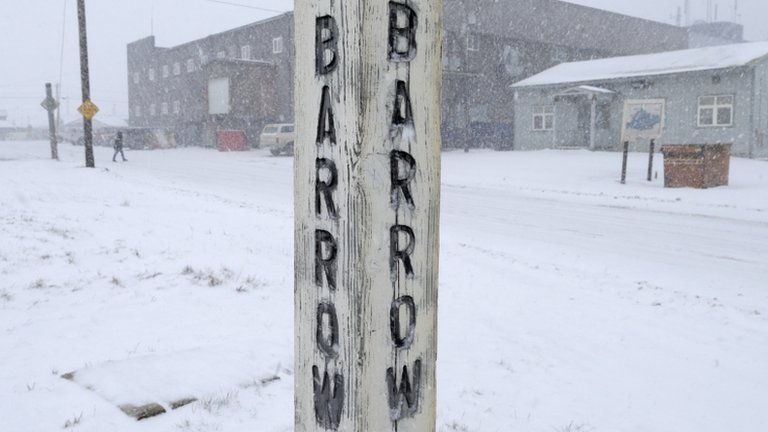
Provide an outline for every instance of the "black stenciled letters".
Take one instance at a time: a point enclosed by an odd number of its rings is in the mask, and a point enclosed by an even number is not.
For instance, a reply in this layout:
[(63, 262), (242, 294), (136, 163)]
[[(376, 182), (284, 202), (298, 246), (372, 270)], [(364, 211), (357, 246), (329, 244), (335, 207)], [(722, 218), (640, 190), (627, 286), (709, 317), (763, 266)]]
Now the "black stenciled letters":
[(329, 288), (334, 292), (336, 288), (336, 272), (337, 244), (335, 239), (330, 232), (322, 230), (317, 230), (315, 234), (315, 282), (317, 286), (322, 287), (323, 283), (323, 274), (325, 274)]
[[(316, 18), (316, 71), (318, 75), (325, 75), (334, 71), (338, 65), (338, 28), (335, 19), (330, 16), (324, 16)], [(330, 60), (326, 59), (327, 52), (331, 55)]]
[(322, 95), (320, 111), (318, 123), (316, 144), (319, 146), (323, 145), (326, 139), (328, 140), (331, 145), (336, 145), (336, 132), (333, 109), (332, 110), (330, 89), (328, 86), (324, 86), (322, 90)]
[(398, 387), (395, 368), (389, 368), (386, 373), (387, 386), (389, 395), (390, 418), (394, 421), (398, 421), (408, 417), (412, 417), (418, 412), (421, 383), (421, 360), (416, 360), (413, 369), (413, 378), (412, 382), (408, 372), (408, 366), (403, 367), (400, 385)]
[[(336, 189), (338, 182), (337, 169), (335, 164), (332, 160), (324, 158), (318, 158), (316, 161), (316, 176), (315, 197), (316, 213), (318, 217), (322, 216), (322, 200), (325, 200), (327, 211), (330, 217), (335, 220), (338, 216), (337, 211), (333, 199), (333, 193)], [(327, 179), (324, 180), (321, 176), (322, 172), (327, 172)]]
[(398, 126), (413, 125), (413, 116), (411, 103), (407, 83), (401, 80), (396, 80), (395, 97), (392, 124)]
[[(339, 336), (338, 319), (335, 306), (329, 303), (322, 303), (318, 305), (317, 316), (316, 340), (319, 350), (324, 354), (326, 358), (333, 358), (337, 357), (338, 353)], [(325, 320), (327, 316), (328, 333), (325, 332)]]
[[(418, 22), (416, 13), (408, 6), (404, 4), (395, 2), (389, 2), (389, 60), (395, 62), (408, 62), (414, 59), (417, 51), (416, 38), (416, 30)], [(401, 20), (405, 21), (404, 26)]]
[[(395, 300), (392, 304), (390, 310), (390, 327), (391, 335), (394, 345), (400, 349), (408, 349), (412, 345), (415, 333), (416, 319), (416, 307), (413, 297), (409, 296), (404, 296)], [(401, 336), (400, 319), (401, 310), (402, 306), (406, 308), (408, 312), (408, 325), (405, 336)]]
[[(401, 225), (395, 225), (390, 228), (390, 275), (392, 282), (398, 279), (398, 261), (402, 261), (407, 277), (412, 278), (414, 275), (410, 257), (413, 253), (415, 248), (415, 236), (414, 232), (410, 227)], [(407, 237), (406, 248), (400, 248), (400, 235), (402, 232)]]
[[(417, 173), (416, 162), (414, 158), (409, 154), (402, 151), (395, 150), (390, 153), (391, 185), (391, 207), (399, 211), (401, 198), (400, 199), (401, 192), (408, 206), (411, 210), (415, 209), (415, 203), (409, 185), (415, 178)], [(401, 175), (401, 166), (405, 166), (403, 171), (405, 175)]]
[(333, 430), (338, 430), (341, 420), (341, 416), (344, 404), (344, 377), (339, 374), (334, 374), (333, 385), (333, 389), (331, 389), (331, 380), (327, 370), (321, 378), (318, 366), (313, 366), (314, 407), (316, 420), (323, 428)]

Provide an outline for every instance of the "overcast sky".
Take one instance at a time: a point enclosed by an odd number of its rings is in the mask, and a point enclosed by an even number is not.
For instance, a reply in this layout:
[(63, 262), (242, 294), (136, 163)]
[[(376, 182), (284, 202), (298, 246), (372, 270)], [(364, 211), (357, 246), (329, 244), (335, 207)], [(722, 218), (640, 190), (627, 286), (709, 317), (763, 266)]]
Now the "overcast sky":
[[(97, 119), (126, 118), (127, 108), (126, 44), (154, 33), (159, 46), (171, 46), (272, 16), (279, 12), (292, 10), (293, 0), (162, 0), (86, 0), (87, 8), (92, 80), (92, 98), (102, 110)], [(76, 109), (80, 102), (79, 63), (77, 31), (76, 0), (0, 0), (0, 109), (8, 112), (10, 120), (19, 125), (46, 125), (46, 113), (38, 106), (44, 95), (44, 82), (62, 83), (63, 115), (66, 119), (76, 118)], [(642, 2), (629, 0), (572, 0), (571, 2), (669, 23), (673, 23), (677, 8), (684, 0), (647, 0)], [(764, 22), (768, 13), (768, 0), (739, 0), (741, 22), (746, 26), (746, 37), (751, 40), (768, 40), (768, 25)], [(719, 5), (719, 19), (732, 20), (734, 0), (715, 0)], [(707, 0), (692, 0), (692, 20), (705, 19)], [(227, 2), (252, 6), (248, 8), (223, 4)]]

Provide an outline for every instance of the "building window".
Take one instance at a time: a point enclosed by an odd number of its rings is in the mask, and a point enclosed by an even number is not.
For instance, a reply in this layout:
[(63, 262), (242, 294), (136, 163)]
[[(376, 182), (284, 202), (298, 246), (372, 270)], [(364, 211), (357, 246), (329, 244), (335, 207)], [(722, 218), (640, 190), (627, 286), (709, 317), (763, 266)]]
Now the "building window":
[(467, 50), (472, 51), (478, 51), (480, 47), (479, 37), (478, 35), (473, 33), (469, 33), (467, 36)]
[(149, 109), (150, 116), (155, 116), (156, 114), (156, 105), (154, 104), (150, 104)]
[(134, 111), (135, 117), (141, 117), (141, 110), (140, 106), (135, 106)]
[(168, 65), (164, 65), (162, 68), (162, 74), (163, 78), (167, 78), (169, 75), (169, 67)]
[(250, 60), (251, 58), (251, 48), (249, 45), (245, 45), (241, 47), (240, 54), (241, 59), (246, 60)]
[(140, 78), (140, 74), (137, 72), (133, 74), (133, 80), (134, 84), (139, 84)]
[(228, 56), (227, 55), (226, 51), (219, 51), (217, 54), (217, 58), (220, 59), (224, 59)]
[(181, 73), (181, 66), (179, 62), (175, 62), (173, 66), (173, 74), (176, 75), (180, 75)]
[(731, 95), (722, 95), (720, 96), (707, 96), (699, 97), (698, 102), (698, 127), (733, 126), (733, 109), (734, 97)]
[(180, 101), (174, 101), (173, 104), (173, 113), (177, 115), (180, 114), (181, 110), (181, 106)]
[(273, 50), (272, 50), (274, 54), (282, 53), (283, 51), (283, 38), (281, 37), (277, 37), (272, 40)]
[(195, 66), (194, 59), (188, 59), (186, 63), (186, 67), (187, 73), (191, 73), (195, 71)]
[(155, 81), (155, 70), (154, 68), (150, 68), (148, 72), (148, 77), (150, 81)]
[(168, 115), (169, 111), (168, 110), (168, 103), (164, 102), (161, 105), (161, 115)]
[(533, 122), (532, 126), (534, 131), (550, 131), (554, 129), (554, 105), (548, 105), (546, 106), (535, 106), (533, 109)]

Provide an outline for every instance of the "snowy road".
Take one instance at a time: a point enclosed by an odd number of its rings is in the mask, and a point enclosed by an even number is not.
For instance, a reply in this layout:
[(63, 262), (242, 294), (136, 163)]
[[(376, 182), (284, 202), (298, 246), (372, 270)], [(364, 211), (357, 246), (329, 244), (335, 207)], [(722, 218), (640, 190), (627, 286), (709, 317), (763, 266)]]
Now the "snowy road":
[[(616, 183), (617, 154), (554, 151), (527, 153), (448, 153), (444, 154), (439, 353), (439, 431), (451, 431), (762, 432), (768, 420), (768, 251), (768, 162), (733, 160), (731, 187), (707, 191), (664, 190), (659, 181), (644, 183), (643, 155), (633, 155), (628, 186)], [(261, 152), (223, 154), (199, 149), (128, 153), (126, 165), (107, 162), (109, 149), (97, 149), (99, 169), (92, 173), (78, 167), (81, 148), (62, 147), (63, 162), (57, 165), (30, 155), (44, 154), (45, 144), (0, 143), (0, 197), (3, 201), (0, 255), (0, 332), (0, 349), (13, 372), (0, 372), (0, 418), (11, 420), (10, 430), (43, 431), (83, 412), (80, 430), (291, 430), (292, 187), (291, 158), (272, 158)], [(246, 372), (231, 364), (232, 374), (199, 381), (194, 391), (221, 405), (200, 403), (139, 425), (108, 409), (119, 396), (102, 389), (96, 396), (51, 374), (109, 362), (134, 364), (141, 355), (166, 368), (180, 352), (188, 352), (203, 365), (213, 349), (260, 366)], [(246, 386), (241, 381), (276, 372), (283, 380), (272, 387)], [(39, 256), (51, 255), (54, 270), (39, 272)], [(104, 328), (90, 333), (93, 322)], [(76, 227), (83, 219), (91, 228)], [(236, 391), (222, 385), (228, 379)]]

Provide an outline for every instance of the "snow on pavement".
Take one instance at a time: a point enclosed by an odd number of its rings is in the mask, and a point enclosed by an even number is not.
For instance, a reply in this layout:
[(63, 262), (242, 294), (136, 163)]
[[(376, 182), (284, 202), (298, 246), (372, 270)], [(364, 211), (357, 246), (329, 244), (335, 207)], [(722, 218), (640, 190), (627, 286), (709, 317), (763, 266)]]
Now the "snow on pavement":
[[(438, 431), (741, 431), (762, 431), (768, 422), (768, 288), (768, 162), (733, 159), (731, 186), (704, 191), (663, 189), (661, 179), (645, 183), (645, 155), (632, 154), (628, 186), (617, 184), (620, 154), (571, 151), (444, 153), (440, 301)], [(266, 152), (220, 153), (200, 148), (126, 153), (129, 163), (111, 163), (111, 149), (96, 148), (97, 169), (82, 169), (82, 147), (61, 146), (62, 163), (46, 160), (46, 143), (0, 142), (0, 349), (0, 431), (50, 431), (68, 426), (80, 431), (293, 431), (292, 340), (292, 159), (269, 157)], [(116, 407), (126, 401), (167, 403), (193, 394), (199, 401), (154, 419), (135, 422)], [(76, 383), (61, 379), (59, 375), (78, 370)]]

